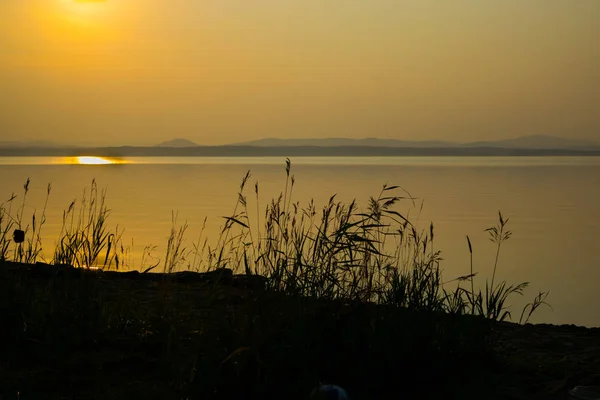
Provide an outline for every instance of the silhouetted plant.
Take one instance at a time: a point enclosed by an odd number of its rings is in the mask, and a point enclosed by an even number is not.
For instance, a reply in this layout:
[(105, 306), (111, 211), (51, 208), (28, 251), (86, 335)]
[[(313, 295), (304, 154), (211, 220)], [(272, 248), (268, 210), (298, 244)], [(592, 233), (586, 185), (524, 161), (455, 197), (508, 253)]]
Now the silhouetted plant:
[(185, 232), (188, 226), (186, 221), (182, 226), (177, 227), (177, 215), (172, 212), (172, 226), (168, 240), (163, 271), (165, 273), (171, 273), (176, 270), (178, 265), (185, 260), (187, 250), (183, 245)]
[[(523, 295), (523, 291), (529, 286), (529, 282), (524, 282), (517, 284), (510, 284), (505, 281), (495, 283), (496, 274), (502, 245), (512, 236), (512, 232), (506, 228), (509, 218), (505, 218), (500, 211), (498, 217), (498, 224), (485, 230), (489, 236), (489, 240), (496, 244), (496, 249), (491, 282), (486, 279), (484, 289), (475, 289), (474, 279), (477, 273), (473, 271), (473, 249), (469, 235), (467, 241), (470, 257), (470, 274), (456, 279), (458, 285), (455, 291), (447, 294), (453, 303), (452, 311), (461, 310), (470, 314), (483, 316), (488, 319), (496, 321), (503, 321), (511, 318), (511, 311), (507, 300), (513, 295)], [(526, 308), (530, 308), (532, 313), (542, 304), (547, 296), (547, 292), (541, 292), (535, 300), (523, 309), (520, 320), (521, 321)], [(466, 280), (470, 280), (470, 290), (464, 289), (459, 285)], [(464, 297), (463, 304), (458, 305), (459, 301), (460, 297)]]
[[(119, 233), (118, 228), (112, 233), (107, 226), (107, 221), (110, 211), (105, 204), (106, 190), (99, 192), (95, 181), (93, 179), (88, 197), (85, 188), (77, 216), (75, 211), (76, 205), (76, 200), (72, 201), (67, 210), (63, 212), (62, 225), (57, 245), (54, 252), (53, 264), (66, 264), (81, 267), (96, 267), (109, 268), (114, 263), (117, 269), (119, 268), (119, 260), (117, 250), (123, 232)], [(104, 262), (99, 258), (104, 252)]]
[(11, 214), (12, 206), (13, 201), (18, 197), (13, 193), (9, 199), (0, 205), (0, 261), (6, 260), (10, 250), (12, 232), (15, 224), (15, 221)]
[[(519, 320), (519, 324), (527, 324), (529, 321), (532, 315), (540, 306), (545, 305), (551, 308), (550, 304), (545, 301), (549, 293), (550, 292), (544, 292), (540, 291), (536, 296), (532, 302), (527, 304), (523, 309)], [(523, 322), (524, 315), (527, 311), (527, 316)]]
[[(194, 270), (209, 270), (228, 266), (246, 273), (267, 276), (269, 289), (293, 295), (331, 299), (345, 299), (390, 304), (415, 310), (442, 311), (458, 314), (467, 313), (501, 321), (511, 317), (507, 301), (514, 294), (522, 295), (529, 283), (509, 284), (504, 281), (497, 285), (496, 279), (501, 247), (513, 234), (506, 228), (508, 221), (499, 213), (499, 224), (485, 230), (496, 248), (491, 282), (486, 281), (483, 290), (477, 288), (473, 280), (477, 274), (473, 269), (473, 249), (469, 236), (470, 275), (457, 278), (459, 284), (455, 290), (447, 290), (442, 280), (440, 251), (434, 248), (434, 227), (431, 223), (427, 229), (419, 230), (407, 217), (394, 208), (404, 200), (415, 206), (413, 197), (401, 187), (384, 185), (378, 196), (370, 198), (366, 210), (360, 211), (355, 200), (347, 204), (337, 201), (334, 194), (320, 211), (312, 200), (304, 207), (293, 201), (294, 177), (291, 173), (291, 163), (286, 159), (284, 191), (268, 203), (262, 218), (258, 209), (256, 223), (251, 218), (244, 190), (251, 175), (249, 170), (241, 181), (237, 202), (231, 216), (226, 217), (217, 246), (209, 249), (207, 258), (197, 257)], [(253, 186), (258, 208), (258, 182)], [(471, 283), (469, 291), (460, 284), (467, 280)]]

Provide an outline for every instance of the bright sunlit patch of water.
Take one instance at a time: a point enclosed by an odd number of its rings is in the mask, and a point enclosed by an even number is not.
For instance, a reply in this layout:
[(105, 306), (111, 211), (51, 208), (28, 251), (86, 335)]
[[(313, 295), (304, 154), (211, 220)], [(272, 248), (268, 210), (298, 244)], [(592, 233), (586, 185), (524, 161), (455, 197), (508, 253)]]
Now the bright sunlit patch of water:
[(55, 163), (62, 164), (92, 165), (101, 165), (120, 164), (124, 164), (129, 162), (121, 159), (107, 157), (93, 156), (77, 156), (75, 157), (64, 157), (59, 159), (55, 161)]
[(99, 165), (112, 164), (111, 160), (102, 157), (86, 156), (80, 156), (76, 158), (78, 164), (91, 165)]

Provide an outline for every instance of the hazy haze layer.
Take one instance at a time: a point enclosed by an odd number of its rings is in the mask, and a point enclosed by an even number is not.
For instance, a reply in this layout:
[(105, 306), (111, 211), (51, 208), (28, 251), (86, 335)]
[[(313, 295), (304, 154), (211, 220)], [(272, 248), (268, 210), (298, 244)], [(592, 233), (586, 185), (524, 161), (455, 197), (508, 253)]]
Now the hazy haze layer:
[(99, 1), (47, 0), (2, 0), (0, 10), (0, 140), (45, 140), (82, 145), (150, 145), (175, 137), (185, 137), (201, 144), (222, 144), (271, 137), (374, 137), (413, 140), (483, 141), (532, 134), (543, 134), (594, 140), (600, 135), (600, 2), (596, 0), (561, 1), (555, 0), (463, 1), (331, 0), (274, 1), (113, 0)]

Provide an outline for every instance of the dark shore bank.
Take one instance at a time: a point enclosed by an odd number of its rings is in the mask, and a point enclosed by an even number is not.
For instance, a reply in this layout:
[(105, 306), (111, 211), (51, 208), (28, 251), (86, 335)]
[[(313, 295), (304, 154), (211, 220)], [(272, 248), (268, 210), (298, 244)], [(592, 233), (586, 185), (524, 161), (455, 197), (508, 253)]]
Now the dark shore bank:
[(236, 275), (226, 269), (205, 274), (193, 273), (151, 274), (92, 271), (65, 266), (31, 265), (5, 262), (0, 264), (0, 324), (1, 328), (0, 389), (4, 399), (19, 398), (71, 399), (178, 398), (268, 398), (307, 399), (311, 388), (320, 382), (334, 382), (346, 387), (353, 399), (416, 398), (568, 399), (568, 391), (576, 385), (600, 385), (600, 330), (571, 326), (525, 325), (491, 322), (480, 318), (424, 313), (371, 304), (293, 297), (265, 289), (263, 277)]
[(38, 157), (42, 156), (57, 157), (83, 156), (122, 157), (370, 157), (419, 156), (555, 156), (600, 156), (600, 149), (548, 149), (487, 147), (483, 146), (475, 147), (442, 147), (436, 148), (368, 146), (334, 146), (330, 147), (314, 146), (273, 146), (225, 145), (223, 146), (164, 147), (121, 146), (115, 147), (95, 147), (91, 148), (81, 147), (31, 147), (12, 148), (0, 146), (0, 157)]

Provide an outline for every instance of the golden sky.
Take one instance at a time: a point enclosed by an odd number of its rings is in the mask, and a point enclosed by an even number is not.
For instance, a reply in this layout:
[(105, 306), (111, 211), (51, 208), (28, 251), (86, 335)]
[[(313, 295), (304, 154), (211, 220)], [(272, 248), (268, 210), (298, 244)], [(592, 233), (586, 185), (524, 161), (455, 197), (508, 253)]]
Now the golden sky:
[(181, 136), (202, 144), (221, 144), (267, 137), (373, 137), (407, 139), (464, 141), (497, 139), (536, 134), (600, 140), (600, 0), (412, 0), (0, 0), (0, 140), (38, 140), (87, 145), (151, 144)]

